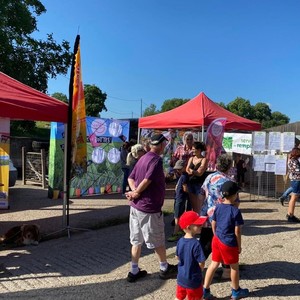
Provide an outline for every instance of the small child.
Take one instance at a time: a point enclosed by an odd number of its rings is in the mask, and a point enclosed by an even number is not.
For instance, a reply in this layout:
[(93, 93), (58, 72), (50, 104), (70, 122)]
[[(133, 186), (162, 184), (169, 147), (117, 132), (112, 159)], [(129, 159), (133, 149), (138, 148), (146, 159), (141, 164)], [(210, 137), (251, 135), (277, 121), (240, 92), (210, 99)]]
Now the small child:
[(176, 300), (190, 299), (197, 300), (202, 300), (203, 292), (202, 277), (202, 273), (205, 263), (205, 257), (199, 242), (195, 237), (195, 235), (200, 233), (203, 225), (207, 220), (207, 217), (199, 216), (195, 211), (187, 211), (179, 218), (179, 224), (185, 233), (184, 237), (180, 238), (177, 244), (176, 255), (179, 261), (178, 265), (178, 269), (176, 293)]
[(241, 227), (244, 223), (240, 210), (234, 205), (239, 189), (240, 189), (236, 182), (228, 181), (222, 185), (221, 190), (224, 200), (223, 202), (217, 205), (213, 215), (211, 224), (214, 236), (212, 242), (212, 261), (207, 270), (204, 282), (204, 300), (215, 299), (210, 293), (210, 287), (214, 274), (221, 262), (230, 266), (230, 271), (232, 290), (231, 299), (235, 300), (248, 297), (249, 293), (249, 289), (241, 289), (239, 285), (239, 253), (241, 253)]
[(177, 242), (182, 235), (182, 233), (180, 230), (179, 226), (178, 221), (181, 215), (185, 212), (186, 208), (186, 205), (189, 200), (188, 197), (188, 190), (187, 185), (188, 179), (188, 175), (185, 171), (185, 165), (183, 160), (178, 160), (175, 165), (173, 169), (176, 171), (179, 178), (175, 188), (174, 214), (174, 230), (172, 236), (168, 237), (168, 242)]

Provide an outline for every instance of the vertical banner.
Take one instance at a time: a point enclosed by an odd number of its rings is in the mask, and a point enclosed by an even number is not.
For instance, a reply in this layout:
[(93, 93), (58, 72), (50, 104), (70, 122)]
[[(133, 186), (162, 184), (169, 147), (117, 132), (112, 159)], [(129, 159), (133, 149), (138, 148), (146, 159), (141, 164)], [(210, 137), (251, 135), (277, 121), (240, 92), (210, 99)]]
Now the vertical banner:
[(87, 148), (86, 117), (85, 104), (84, 91), (82, 79), (81, 68), (80, 43), (79, 42), (80, 38), (78, 35), (75, 42), (74, 56), (75, 56), (74, 72), (73, 85), (73, 94), (71, 98), (71, 103), (68, 104), (72, 107), (72, 127), (71, 150), (71, 160), (72, 164), (71, 169), (71, 174), (80, 173), (86, 172), (87, 166)]
[(9, 157), (10, 145), (9, 141), (10, 131), (10, 119), (4, 118), (0, 118), (0, 209), (7, 209), (9, 206), (8, 202), (9, 182)]
[(225, 127), (226, 122), (226, 118), (218, 118), (213, 121), (209, 126), (207, 130), (206, 139), (206, 145), (207, 149), (206, 152), (206, 156), (208, 160), (208, 171), (215, 171), (216, 169), (216, 161), (217, 157), (221, 154), (222, 150), (222, 144)]

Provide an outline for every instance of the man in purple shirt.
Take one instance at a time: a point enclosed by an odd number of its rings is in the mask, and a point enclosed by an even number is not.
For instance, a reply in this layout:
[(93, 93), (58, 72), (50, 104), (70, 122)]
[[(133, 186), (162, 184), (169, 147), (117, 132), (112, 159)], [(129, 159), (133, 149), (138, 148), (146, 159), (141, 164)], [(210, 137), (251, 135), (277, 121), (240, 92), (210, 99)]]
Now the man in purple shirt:
[(126, 281), (133, 282), (147, 275), (147, 271), (139, 269), (138, 264), (141, 253), (141, 247), (144, 242), (149, 249), (153, 249), (158, 256), (160, 267), (159, 278), (164, 279), (175, 278), (177, 274), (177, 266), (172, 265), (167, 262), (165, 243), (164, 222), (162, 210), (165, 194), (165, 179), (162, 160), (160, 156), (163, 152), (166, 144), (166, 138), (161, 134), (156, 134), (151, 137), (150, 147), (150, 151), (145, 154), (140, 158), (129, 176), (128, 181), (131, 191), (125, 194), (131, 205), (130, 211), (129, 226), (130, 230), (131, 254), (132, 258), (131, 263), (131, 270), (128, 274)]

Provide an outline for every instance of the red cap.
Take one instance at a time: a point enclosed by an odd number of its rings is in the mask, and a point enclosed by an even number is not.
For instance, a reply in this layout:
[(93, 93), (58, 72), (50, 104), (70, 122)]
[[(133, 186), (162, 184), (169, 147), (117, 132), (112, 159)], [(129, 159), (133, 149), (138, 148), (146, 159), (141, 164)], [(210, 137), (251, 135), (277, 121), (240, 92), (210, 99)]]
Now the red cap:
[(183, 214), (179, 220), (179, 226), (183, 229), (184, 229), (191, 225), (202, 225), (207, 221), (208, 217), (204, 216), (198, 216), (200, 215), (193, 211), (188, 211), (184, 213)]

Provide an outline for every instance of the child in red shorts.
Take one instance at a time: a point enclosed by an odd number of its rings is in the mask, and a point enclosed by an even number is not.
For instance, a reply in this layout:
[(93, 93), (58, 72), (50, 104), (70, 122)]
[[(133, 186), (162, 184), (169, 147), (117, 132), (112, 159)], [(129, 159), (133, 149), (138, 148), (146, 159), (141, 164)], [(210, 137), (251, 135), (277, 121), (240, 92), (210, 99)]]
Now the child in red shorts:
[(210, 293), (210, 287), (214, 274), (220, 263), (230, 265), (230, 270), (232, 290), (231, 299), (235, 300), (248, 297), (249, 293), (249, 289), (241, 289), (239, 286), (239, 253), (241, 253), (241, 227), (244, 223), (240, 210), (234, 205), (239, 188), (235, 182), (227, 181), (222, 185), (221, 190), (224, 200), (222, 203), (217, 205), (212, 218), (212, 228), (214, 235), (212, 242), (212, 261), (206, 272), (204, 284), (204, 300), (215, 299)]
[(183, 213), (179, 220), (179, 225), (186, 234), (178, 240), (176, 251), (176, 255), (179, 261), (178, 264), (178, 269), (176, 293), (176, 300), (183, 300), (187, 298), (189, 300), (202, 300), (203, 293), (202, 276), (202, 272), (205, 262), (205, 257), (199, 242), (195, 237), (195, 235), (200, 233), (203, 225), (208, 218), (200, 216), (194, 211), (188, 211)]

